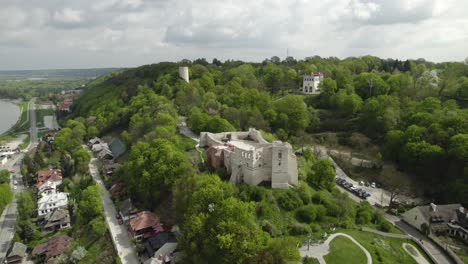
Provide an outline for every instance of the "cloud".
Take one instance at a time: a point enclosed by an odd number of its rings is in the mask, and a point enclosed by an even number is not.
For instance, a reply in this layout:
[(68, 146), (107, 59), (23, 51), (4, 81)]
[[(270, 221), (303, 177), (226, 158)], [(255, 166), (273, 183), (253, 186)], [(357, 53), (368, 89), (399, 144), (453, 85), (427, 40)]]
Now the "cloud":
[(230, 58), (259, 61), (275, 55), (284, 57), (288, 48), (289, 54), (298, 58), (315, 55), (344, 57), (370, 54), (386, 57), (406, 58), (423, 57), (439, 60), (462, 60), (467, 56), (465, 47), (468, 37), (468, 18), (466, 14), (468, 1), (460, 0), (324, 0), (320, 1), (304, 0), (228, 0), (224, 1), (208, 0), (187, 1), (183, 0), (91, 0), (69, 1), (45, 0), (38, 1), (22, 0), (3, 0), (0, 12), (0, 69), (8, 69), (12, 67), (30, 68), (30, 64), (40, 68), (63, 67), (94, 67), (98, 65), (125, 66), (132, 66), (164, 60), (194, 59), (200, 57), (226, 59)]

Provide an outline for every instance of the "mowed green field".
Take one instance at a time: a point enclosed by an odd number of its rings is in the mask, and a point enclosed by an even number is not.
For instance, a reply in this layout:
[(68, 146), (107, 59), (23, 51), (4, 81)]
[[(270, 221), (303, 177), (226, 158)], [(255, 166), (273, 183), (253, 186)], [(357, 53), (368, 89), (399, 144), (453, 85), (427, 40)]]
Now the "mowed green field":
[(340, 264), (344, 263), (351, 264), (364, 264), (368, 262), (366, 256), (362, 250), (348, 238), (342, 236), (338, 236), (331, 241), (330, 246), (330, 253), (324, 257), (327, 264)]

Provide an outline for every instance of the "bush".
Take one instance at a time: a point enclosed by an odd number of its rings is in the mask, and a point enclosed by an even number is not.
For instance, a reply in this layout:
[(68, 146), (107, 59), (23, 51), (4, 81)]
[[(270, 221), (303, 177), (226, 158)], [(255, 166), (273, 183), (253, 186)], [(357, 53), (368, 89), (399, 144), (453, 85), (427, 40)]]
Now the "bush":
[(392, 224), (385, 220), (381, 222), (378, 227), (379, 230), (385, 232), (389, 232), (392, 228), (393, 227)]
[(307, 225), (306, 224), (294, 223), (296, 224), (292, 224), (288, 225), (288, 233), (291, 235), (303, 235), (311, 233), (311, 228)]
[(299, 222), (308, 223), (309, 223), (315, 220), (317, 216), (317, 212), (313, 205), (307, 205), (297, 209), (297, 210), (295, 214), (296, 218)]
[(283, 191), (278, 194), (276, 199), (279, 205), (280, 206), (284, 209), (288, 211), (291, 211), (303, 205), (303, 203), (298, 194), (292, 190), (286, 190), (288, 191)]

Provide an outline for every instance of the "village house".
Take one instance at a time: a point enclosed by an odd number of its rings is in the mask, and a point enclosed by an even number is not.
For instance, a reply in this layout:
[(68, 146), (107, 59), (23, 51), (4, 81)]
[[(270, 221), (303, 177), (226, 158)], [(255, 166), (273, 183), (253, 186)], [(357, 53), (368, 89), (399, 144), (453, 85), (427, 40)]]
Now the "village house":
[(11, 264), (19, 264), (23, 263), (23, 259), (26, 255), (27, 246), (21, 243), (17, 242), (16, 241), (8, 254), (7, 253), (6, 262), (4, 263)]
[(33, 256), (37, 256), (44, 261), (40, 262), (38, 263), (51, 263), (54, 257), (60, 256), (65, 253), (68, 249), (72, 239), (65, 235), (60, 235), (53, 238), (42, 244), (37, 245), (33, 250), (32, 253)]
[(235, 184), (244, 183), (251, 185), (257, 185), (263, 182), (271, 182), (272, 188), (280, 188), (285, 189), (292, 185), (298, 186), (298, 177), (297, 160), (293, 150), (290, 144), (286, 142), (276, 141), (270, 143), (263, 139), (262, 134), (257, 130), (252, 128), (245, 132), (226, 132), (214, 134), (207, 132), (201, 132), (199, 147), (208, 147), (207, 154), (207, 160), (210, 165), (216, 168), (224, 166), (231, 175), (229, 181)]
[(148, 259), (143, 263), (146, 264), (174, 264), (178, 262), (179, 260), (178, 258), (179, 254), (177, 251), (178, 243), (176, 242), (170, 242), (166, 243), (159, 249), (154, 253), (154, 257)]
[(53, 181), (49, 179), (50, 180), (45, 181), (42, 185), (37, 188), (38, 190), (38, 197), (41, 197), (43, 193), (45, 193), (50, 194), (55, 192), (57, 187), (55, 181)]
[(62, 173), (60, 169), (51, 169), (47, 170), (41, 170), (36, 172), (36, 187), (39, 189), (42, 185), (48, 181), (53, 181), (55, 184), (55, 186), (59, 186), (62, 182)]
[(67, 208), (68, 206), (68, 195), (67, 193), (59, 192), (53, 192), (51, 193), (43, 193), (41, 197), (37, 202), (38, 218), (42, 218), (48, 213), (53, 211), (54, 209), (59, 208)]
[(322, 72), (314, 72), (316, 73), (312, 73), (309, 75), (304, 75), (303, 80), (302, 93), (307, 94), (318, 94), (321, 92), (319, 84), (323, 81), (324, 76)]
[(175, 236), (172, 232), (164, 231), (156, 234), (148, 239), (145, 243), (145, 250), (148, 257), (158, 257), (159, 255), (154, 254), (167, 243), (176, 243), (177, 241), (176, 237)]
[(119, 209), (119, 214), (123, 222), (126, 224), (132, 219), (136, 217), (138, 212), (137, 208), (132, 203), (130, 198), (127, 199), (121, 202)]
[(42, 230), (47, 231), (54, 231), (62, 229), (71, 227), (70, 222), (71, 224), (69, 212), (67, 209), (59, 208), (57, 208), (46, 214), (39, 224)]
[(130, 220), (128, 228), (130, 233), (131, 233), (132, 237), (138, 241), (142, 241), (152, 236), (157, 233), (164, 231), (161, 223), (158, 217), (152, 213), (148, 211), (143, 211), (138, 213), (136, 217)]
[(417, 206), (403, 214), (403, 220), (417, 229), (423, 231), (422, 225), (427, 225), (431, 233), (438, 235), (443, 234), (447, 234), (457, 238), (468, 243), (468, 211), (460, 204), (437, 205), (432, 203), (430, 205), (422, 206)]
[(65, 99), (59, 106), (59, 108), (58, 106), (59, 111), (69, 113), (71, 112), (71, 107), (72, 101), (68, 99)]

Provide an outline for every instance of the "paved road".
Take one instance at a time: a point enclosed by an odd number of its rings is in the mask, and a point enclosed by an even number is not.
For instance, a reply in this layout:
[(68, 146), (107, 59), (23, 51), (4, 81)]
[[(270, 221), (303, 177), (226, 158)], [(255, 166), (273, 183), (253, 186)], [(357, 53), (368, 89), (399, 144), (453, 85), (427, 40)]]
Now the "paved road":
[(192, 139), (197, 142), (198, 145), (200, 139), (199, 135), (198, 135), (192, 131), (187, 127), (186, 120), (187, 118), (184, 116), (179, 116), (179, 119), (177, 125), (180, 134), (184, 135)]
[[(12, 178), (10, 183), (15, 195), (12, 202), (5, 208), (0, 218), (0, 263), (3, 263), (4, 259), (9, 248), (15, 232), (16, 223), (18, 214), (17, 207), (16, 194), (24, 190), (24, 186), (21, 175), (20, 164), (24, 156), (23, 152), (18, 154), (14, 154), (4, 167), (5, 169), (13, 171), (11, 174)], [(31, 141), (27, 150), (29, 150), (37, 146), (38, 141), (36, 123), (36, 116), (34, 104), (35, 98), (30, 102), (28, 111), (31, 130), (30, 128), (30, 135)], [(14, 180), (18, 181), (15, 188)], [(14, 174), (16, 178), (13, 178)]]
[(29, 110), (30, 124), (30, 137), (32, 148), (37, 146), (38, 142), (37, 128), (36, 123), (36, 119), (35, 102), (35, 98), (33, 98), (30, 103)]
[(301, 257), (313, 257), (318, 260), (320, 264), (326, 264), (326, 263), (323, 257), (330, 253), (330, 249), (329, 244), (335, 237), (339, 236), (343, 236), (349, 239), (354, 243), (365, 253), (367, 260), (367, 264), (372, 264), (372, 258), (370, 254), (366, 248), (365, 248), (357, 241), (352, 237), (346, 234), (342, 233), (336, 233), (329, 236), (326, 241), (322, 244), (312, 245), (310, 247), (307, 245), (302, 246), (299, 250)]
[(97, 159), (92, 157), (89, 167), (90, 172), (92, 176), (102, 190), (101, 195), (101, 200), (103, 207), (107, 224), (109, 228), (114, 245), (117, 251), (121, 261), (124, 264), (128, 263), (129, 264), (140, 263), (137, 257), (136, 250), (126, 229), (126, 225), (119, 225), (117, 220), (115, 216), (117, 212), (108, 192), (103, 183), (101, 179), (97, 165)]

